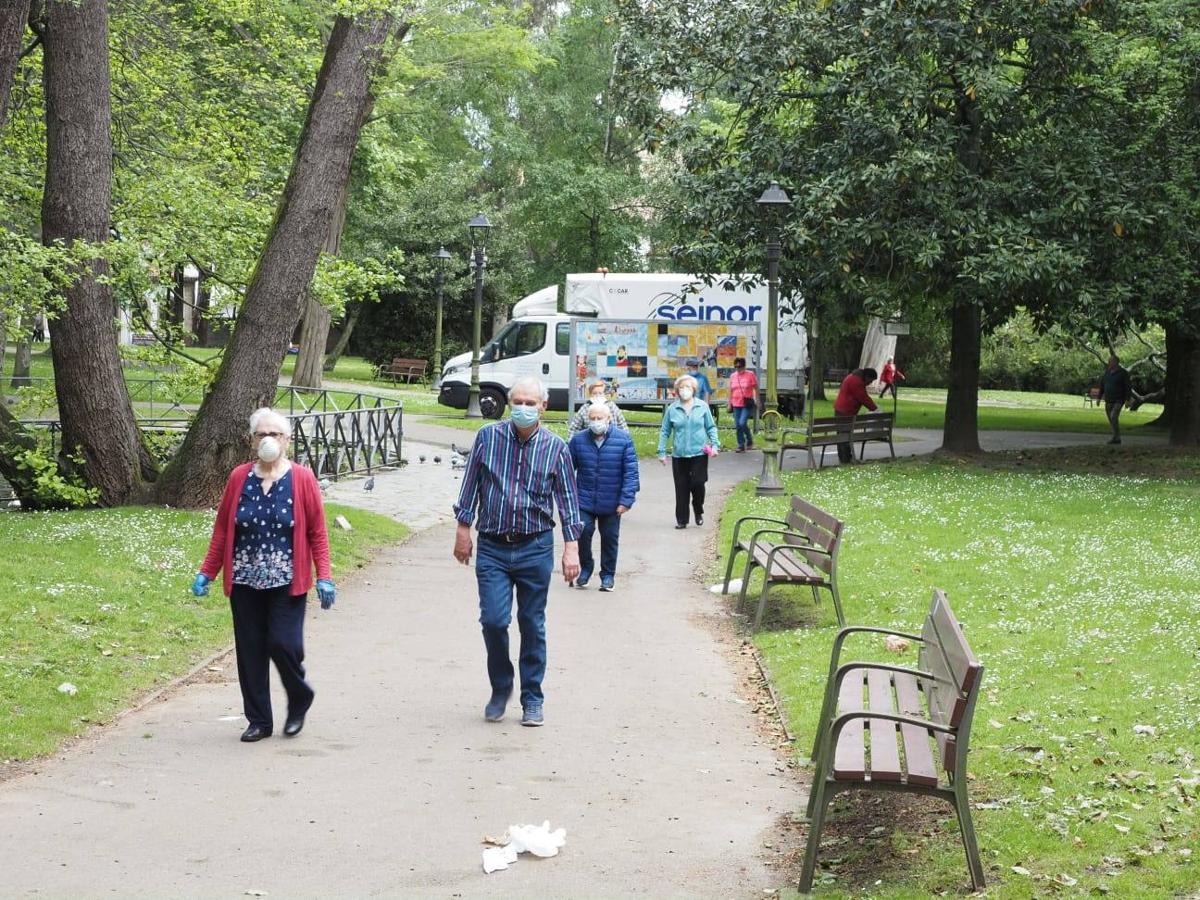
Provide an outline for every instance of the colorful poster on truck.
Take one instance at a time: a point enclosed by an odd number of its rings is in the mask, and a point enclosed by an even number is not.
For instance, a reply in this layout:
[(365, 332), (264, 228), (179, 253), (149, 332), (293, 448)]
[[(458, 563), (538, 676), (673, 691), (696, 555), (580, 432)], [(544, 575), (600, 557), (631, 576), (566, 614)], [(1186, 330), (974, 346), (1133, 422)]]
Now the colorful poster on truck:
[(607, 383), (610, 396), (620, 405), (654, 405), (671, 402), (675, 378), (686, 373), (688, 362), (695, 360), (713, 388), (710, 404), (720, 406), (728, 402), (728, 383), (736, 357), (744, 357), (751, 368), (758, 369), (760, 352), (760, 327), (758, 323), (724, 322), (690, 322), (623, 319), (576, 319), (571, 322), (570, 351), (573, 362), (569, 395), (572, 409), (584, 402), (586, 385), (597, 377)]

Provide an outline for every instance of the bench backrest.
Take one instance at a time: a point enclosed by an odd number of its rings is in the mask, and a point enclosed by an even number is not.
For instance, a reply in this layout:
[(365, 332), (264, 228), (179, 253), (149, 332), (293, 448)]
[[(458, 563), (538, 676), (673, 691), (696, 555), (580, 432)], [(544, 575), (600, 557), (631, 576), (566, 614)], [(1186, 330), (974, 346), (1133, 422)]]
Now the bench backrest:
[(424, 372), (428, 364), (427, 360), (404, 358), (393, 358), (389, 368), (396, 370), (410, 371), (419, 370), (420, 374)]
[(894, 413), (878, 413), (859, 417), (854, 419), (853, 428), (855, 439), (871, 439), (888, 435), (893, 429)]
[(826, 553), (809, 552), (804, 554), (809, 563), (827, 574), (832, 575), (836, 565), (839, 546), (844, 527), (843, 522), (798, 496), (793, 496), (786, 519), (789, 529), (795, 534), (786, 538), (788, 543), (813, 546)]
[[(968, 643), (943, 591), (935, 589), (922, 634), (923, 639), (918, 667), (934, 675), (933, 680), (924, 682), (930, 720), (956, 730), (956, 734), (937, 734), (944, 769), (960, 777), (965, 771), (965, 758), (959, 759), (958, 745), (966, 746), (983, 668)], [(962, 772), (955, 768), (962, 764)]]

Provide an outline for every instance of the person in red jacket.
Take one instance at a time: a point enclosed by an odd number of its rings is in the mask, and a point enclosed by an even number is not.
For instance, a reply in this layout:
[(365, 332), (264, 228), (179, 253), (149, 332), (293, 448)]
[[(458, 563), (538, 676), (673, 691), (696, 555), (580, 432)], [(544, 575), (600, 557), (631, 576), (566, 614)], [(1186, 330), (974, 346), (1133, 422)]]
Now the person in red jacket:
[(894, 358), (889, 356), (886, 361), (881, 373), (879, 379), (882, 384), (882, 388), (879, 394), (880, 400), (890, 391), (894, 399), (896, 398), (896, 384), (897, 380), (906, 380), (905, 375), (897, 367), (894, 363)]
[(312, 471), (286, 459), (291, 427), (288, 419), (270, 408), (261, 408), (250, 417), (250, 444), (258, 460), (237, 466), (230, 475), (218, 511), (208, 552), (192, 585), (193, 595), (206, 596), (211, 582), (223, 570), (223, 588), (231, 603), (239, 680), (248, 726), (240, 740), (253, 743), (271, 735), (273, 728), (268, 667), (273, 659), (289, 699), (284, 735), (297, 735), (316, 694), (304, 678), (303, 625), (307, 592), (312, 588), (314, 567), (317, 575), (316, 588), (323, 610), (335, 604), (336, 591), (331, 576), (329, 548), (320, 487)]
[[(871, 412), (877, 410), (877, 406), (869, 395), (867, 387), (878, 378), (878, 373), (872, 368), (861, 368), (853, 371), (846, 376), (841, 385), (834, 406), (835, 415), (853, 418), (864, 405)], [(839, 460), (843, 463), (853, 462), (852, 444), (848, 441), (837, 445)]]

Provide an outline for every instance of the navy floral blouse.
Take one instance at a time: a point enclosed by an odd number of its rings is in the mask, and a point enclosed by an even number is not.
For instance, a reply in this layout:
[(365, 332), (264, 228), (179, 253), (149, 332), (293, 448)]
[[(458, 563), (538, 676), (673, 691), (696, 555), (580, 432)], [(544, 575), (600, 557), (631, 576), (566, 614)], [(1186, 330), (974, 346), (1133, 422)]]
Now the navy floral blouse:
[(292, 473), (290, 469), (273, 484), (269, 493), (263, 493), (263, 479), (252, 470), (248, 474), (238, 503), (233, 560), (233, 583), (257, 589), (268, 589), (290, 584), (293, 580), (294, 562), (293, 531), (295, 522)]

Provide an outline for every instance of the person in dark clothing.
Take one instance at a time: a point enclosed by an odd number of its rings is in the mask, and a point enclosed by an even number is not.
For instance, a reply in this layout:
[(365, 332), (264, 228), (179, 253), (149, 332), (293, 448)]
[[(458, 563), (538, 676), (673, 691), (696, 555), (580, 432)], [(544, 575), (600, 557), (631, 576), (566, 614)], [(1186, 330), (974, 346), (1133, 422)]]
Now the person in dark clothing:
[(1108, 365), (1101, 379), (1101, 398), (1105, 405), (1106, 416), (1110, 424), (1112, 435), (1109, 444), (1121, 444), (1119, 421), (1121, 410), (1131, 397), (1132, 387), (1128, 371), (1120, 366), (1119, 359), (1115, 354), (1110, 357)]
[[(856, 415), (861, 407), (866, 406), (869, 411), (877, 411), (877, 406), (870, 396), (867, 389), (870, 384), (877, 380), (879, 374), (872, 368), (862, 368), (850, 372), (843, 381), (834, 404), (834, 411), (837, 416), (851, 418)], [(837, 445), (839, 460), (842, 464), (853, 462), (852, 444), (848, 441)]]

